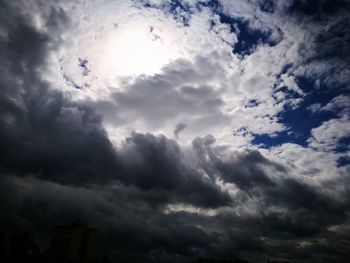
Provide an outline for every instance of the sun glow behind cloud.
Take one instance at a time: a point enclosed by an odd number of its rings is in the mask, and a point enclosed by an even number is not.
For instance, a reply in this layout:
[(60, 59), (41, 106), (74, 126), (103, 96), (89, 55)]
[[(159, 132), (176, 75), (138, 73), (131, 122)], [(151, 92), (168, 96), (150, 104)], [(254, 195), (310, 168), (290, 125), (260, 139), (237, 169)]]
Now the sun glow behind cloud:
[[(222, 86), (222, 82), (227, 83), (224, 72), (236, 72), (238, 60), (233, 57), (231, 45), (237, 41), (235, 33), (230, 31), (228, 26), (220, 23), (218, 17), (212, 17), (210, 10), (205, 9), (192, 15), (188, 25), (184, 26), (183, 22), (172, 15), (162, 10), (146, 8), (125, 3), (117, 6), (108, 3), (102, 6), (90, 2), (76, 9), (74, 17), (78, 26), (71, 29), (69, 36), (75, 36), (64, 39), (63, 47), (57, 55), (60, 71), (55, 77), (57, 82), (61, 83), (60, 89), (71, 98), (76, 101), (90, 101), (99, 105), (96, 110), (103, 118), (103, 124), (111, 141), (117, 146), (131, 131), (163, 133), (172, 137), (174, 126), (179, 122), (185, 121), (188, 125), (181, 137), (182, 141), (190, 142), (199, 129), (204, 134), (209, 132), (221, 137), (222, 129), (215, 125), (208, 127), (205, 123), (215, 123), (227, 117), (212, 117), (219, 110), (213, 109), (204, 119), (198, 118), (198, 111), (202, 106), (193, 102), (187, 98), (185, 86), (193, 84), (197, 89), (192, 91), (203, 95), (210, 105), (216, 105), (215, 100), (207, 93), (209, 85), (217, 90)], [(140, 95), (143, 91), (149, 93), (157, 92), (160, 98), (168, 93), (168, 104), (167, 109), (159, 109), (151, 114), (147, 113), (153, 106), (157, 97), (148, 98), (146, 94), (142, 96), (142, 102), (136, 102), (137, 106), (132, 104), (139, 99), (125, 93), (128, 103), (120, 112), (123, 102), (117, 102), (117, 96), (125, 92), (136, 90)], [(184, 113), (177, 114), (181, 100)], [(188, 68), (192, 71), (193, 75), (183, 74)], [(138, 106), (144, 107), (142, 113), (138, 113)], [(82, 18), (85, 23), (78, 23)], [(146, 82), (138, 82), (142, 78)], [(142, 83), (141, 87), (133, 88)], [(131, 121), (136, 115), (137, 119)], [(201, 128), (195, 123), (199, 122)], [(85, 65), (80, 65), (83, 60)], [(226, 95), (225, 100), (230, 100)], [(231, 130), (226, 133), (231, 135)], [(216, 21), (212, 25), (210, 21)]]
[[(104, 90), (113, 87), (121, 88), (118, 84), (118, 79), (126, 77), (136, 77), (142, 75), (153, 75), (160, 72), (163, 67), (175, 60), (184, 56), (186, 52), (178, 45), (177, 40), (171, 30), (166, 30), (158, 29), (146, 24), (136, 23), (126, 23), (119, 26), (115, 25), (100, 31), (93, 31), (101, 28), (92, 28), (87, 32), (80, 33), (72, 46), (67, 43), (68, 47), (63, 54), (59, 55), (61, 71), (61, 77), (69, 84), (74, 83), (75, 86), (84, 86), (84, 82), (89, 84), (89, 90), (84, 90), (78, 97), (84, 97), (89, 93), (93, 99), (102, 98)], [(86, 59), (87, 74), (82, 74), (83, 68), (79, 68), (79, 59)]]
[(164, 39), (155, 33), (153, 31), (153, 27), (147, 27), (140, 25), (134, 26), (127, 26), (114, 32), (107, 37), (107, 42), (104, 47), (104, 55), (100, 58), (103, 65), (107, 70), (109, 74), (120, 76), (137, 75), (152, 75), (159, 72), (162, 67), (171, 61), (179, 57), (179, 52), (174, 44), (169, 43), (168, 39)]
[[(117, 6), (110, 3), (102, 6), (96, 2), (92, 1), (75, 9), (74, 20), (77, 26), (70, 29), (69, 37), (64, 38), (63, 48), (55, 54), (57, 62), (52, 70), (53, 74), (45, 72), (45, 78), (61, 83), (59, 89), (64, 91), (75, 100), (82, 100), (89, 99), (94, 101), (106, 99), (114, 92), (124, 88), (122, 83), (126, 79), (131, 81), (139, 76), (150, 76), (160, 73), (164, 67), (180, 58), (191, 61), (197, 53), (192, 50), (201, 49), (191, 42), (195, 42), (195, 35), (182, 26), (180, 22), (159, 10), (150, 10), (132, 5), (128, 2), (124, 2)], [(79, 66), (80, 60), (87, 61), (88, 74), (83, 73), (84, 69)], [(82, 18), (85, 23), (78, 23)], [(198, 35), (204, 35), (199, 30)]]

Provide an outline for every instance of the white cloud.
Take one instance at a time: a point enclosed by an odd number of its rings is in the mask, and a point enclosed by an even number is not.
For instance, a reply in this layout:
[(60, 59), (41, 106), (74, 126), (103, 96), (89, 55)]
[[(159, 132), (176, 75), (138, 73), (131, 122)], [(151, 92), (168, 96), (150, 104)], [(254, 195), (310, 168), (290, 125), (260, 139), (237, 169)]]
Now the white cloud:
[[(240, 142), (246, 144), (250, 137), (246, 135), (242, 138), (233, 137), (233, 131), (244, 127), (252, 134), (274, 134), (285, 129), (276, 116), (283, 108), (284, 103), (271, 99), (276, 78), (268, 72), (272, 64), (267, 65), (265, 60), (273, 57), (271, 47), (261, 47), (251, 56), (242, 61), (232, 53), (232, 46), (237, 42), (237, 38), (228, 25), (220, 23), (219, 17), (207, 8), (199, 10), (193, 9), (186, 27), (167, 11), (155, 8), (146, 8), (131, 1), (109, 1), (102, 5), (99, 1), (92, 1), (75, 7), (70, 15), (72, 26), (63, 37), (64, 41), (62, 46), (52, 57), (50, 72), (46, 78), (57, 83), (57, 87), (76, 100), (89, 100), (95, 105), (104, 118), (104, 124), (116, 144), (134, 130), (148, 132), (163, 133), (168, 136), (173, 136), (173, 129), (177, 123), (185, 122), (188, 126), (181, 136), (183, 141), (189, 143), (198, 135), (213, 134), (224, 143)], [(83, 75), (78, 59), (87, 59), (88, 74)], [(256, 99), (261, 102), (257, 107), (245, 109), (245, 104), (251, 99)], [(132, 73), (132, 69), (137, 73), (153, 73), (149, 76), (137, 76), (121, 77), (127, 73)], [(123, 102), (122, 98), (132, 99), (135, 104)], [(280, 71), (281, 64), (274, 69), (275, 74)], [(213, 94), (206, 99), (199, 94)]]
[[(320, 126), (311, 130), (311, 136), (308, 140), (309, 146), (316, 149), (323, 151), (329, 151), (336, 150), (340, 146), (339, 141), (341, 139), (350, 136), (350, 122), (348, 117), (345, 115), (338, 119), (332, 119), (325, 122)], [(345, 147), (349, 150), (349, 146)]]
[[(91, 1), (83, 3), (64, 2), (63, 6), (70, 18), (70, 27), (60, 36), (63, 44), (53, 51), (48, 60), (50, 65), (43, 70), (44, 77), (74, 100), (85, 100), (101, 114), (110, 139), (118, 146), (132, 131), (161, 133), (169, 137), (174, 137), (174, 127), (179, 123), (187, 123), (179, 138), (179, 143), (186, 149), (195, 137), (211, 134), (216, 138), (217, 145), (235, 148), (258, 147), (250, 144), (255, 134), (265, 134), (273, 136), (288, 129), (278, 117), (288, 107), (295, 110), (307, 95), (298, 85), (296, 78), (305, 74), (309, 76), (328, 71), (329, 64), (321, 61), (304, 64), (315, 55), (313, 38), (325, 28), (286, 16), (281, 16), (290, 2), (276, 3), (274, 13), (263, 12), (258, 8), (260, 1), (221, 1), (224, 12), (232, 16), (246, 19), (251, 27), (270, 33), (275, 45), (259, 44), (252, 54), (243, 57), (232, 52), (232, 47), (238, 40), (239, 32), (230, 32), (230, 27), (220, 22), (220, 18), (208, 8), (195, 9), (193, 5), (196, 1), (187, 1), (191, 12), (177, 10), (176, 14), (169, 12), (168, 1), (149, 1), (155, 8), (145, 8), (141, 1)], [(312, 130), (312, 137), (308, 142), (312, 149), (292, 144), (284, 144), (268, 152), (271, 158), (279, 158), (303, 175), (314, 175), (320, 173), (325, 177), (327, 172), (336, 172), (337, 154), (325, 155), (319, 151), (334, 150), (339, 139), (345, 136), (348, 131), (348, 120), (344, 117), (338, 120), (332, 120)], [(315, 104), (314, 110), (340, 111), (342, 115), (346, 113), (348, 97), (341, 95), (324, 106)], [(77, 61), (85, 58), (90, 72), (85, 77)], [(131, 72), (136, 64), (135, 76), (119, 76)], [(187, 18), (185, 26), (180, 18)], [(136, 76), (142, 72), (149, 75)], [(72, 88), (75, 84), (82, 89)], [(287, 87), (288, 91), (284, 91), (281, 87)]]
[(308, 183), (312, 185), (316, 185), (320, 186), (331, 179), (333, 180), (341, 175), (340, 170), (337, 166), (337, 161), (343, 154), (319, 151), (308, 147), (304, 147), (300, 145), (291, 143), (286, 143), (279, 146), (274, 147), (269, 150), (261, 150), (266, 156), (287, 167), (289, 171), (288, 176)]

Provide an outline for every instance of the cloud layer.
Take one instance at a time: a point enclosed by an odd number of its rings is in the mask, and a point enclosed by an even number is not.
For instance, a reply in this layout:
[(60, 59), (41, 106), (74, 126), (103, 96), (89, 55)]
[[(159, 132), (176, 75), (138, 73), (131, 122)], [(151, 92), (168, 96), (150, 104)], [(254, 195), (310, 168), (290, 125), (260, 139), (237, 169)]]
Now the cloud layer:
[[(52, 226), (78, 217), (99, 229), (98, 252), (131, 262), (153, 262), (157, 256), (163, 262), (181, 262), (200, 257), (240, 257), (258, 263), (268, 255), (303, 262), (347, 262), (349, 242), (349, 126), (349, 65), (348, 61), (349, 1), (315, 1), (315, 5), (302, 1), (156, 1), (0, 1), (0, 148), (0, 189), (1, 231), (19, 227), (33, 230), (44, 247), (47, 242)], [(152, 65), (152, 72), (124, 74), (118, 60), (120, 39), (129, 39), (131, 32), (141, 32), (145, 40), (131, 43), (126, 58), (140, 65)], [(166, 55), (154, 63), (137, 48), (149, 46), (152, 51), (153, 43)]]

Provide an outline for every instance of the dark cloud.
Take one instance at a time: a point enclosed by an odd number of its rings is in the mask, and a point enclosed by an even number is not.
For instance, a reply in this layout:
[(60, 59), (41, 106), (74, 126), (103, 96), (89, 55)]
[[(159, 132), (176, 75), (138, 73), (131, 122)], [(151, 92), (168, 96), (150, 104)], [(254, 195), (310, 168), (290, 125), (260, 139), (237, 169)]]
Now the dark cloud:
[(326, 85), (341, 85), (346, 88), (346, 86), (349, 81), (350, 63), (350, 56), (347, 51), (350, 47), (350, 20), (349, 16), (350, 10), (349, 8), (349, 12), (344, 14), (339, 14), (339, 19), (333, 23), (333, 24), (330, 28), (326, 28), (320, 32), (315, 41), (316, 51), (315, 58), (314, 56), (313, 60), (325, 60), (329, 65), (329, 70), (320, 76), (323, 81)]
[[(32, 174), (39, 177), (67, 183), (77, 183), (82, 184), (91, 180), (98, 181), (113, 175), (116, 170), (115, 153), (102, 127), (100, 117), (95, 114), (93, 110), (85, 106), (72, 103), (64, 98), (62, 94), (50, 88), (50, 84), (42, 80), (37, 68), (45, 66), (47, 51), (56, 40), (51, 38), (56, 34), (47, 35), (37, 31), (28, 23), (19, 19), (16, 24), (9, 28), (7, 33), (8, 37), (3, 43), (1, 52), (5, 67), (3, 71), (0, 84), (1, 88), (1, 124), (0, 132), (1, 136), (0, 143), (2, 149), (1, 154), (1, 170), (9, 172), (14, 172), (18, 174)], [(52, 12), (57, 13), (53, 7)], [(67, 23), (64, 19), (61, 23)], [(53, 19), (51, 14), (49, 20)]]
[(326, 0), (318, 1), (306, 1), (297, 0), (291, 1), (288, 12), (288, 16), (298, 20), (302, 26), (300, 30), (304, 31), (305, 35), (305, 42), (299, 48), (299, 53), (303, 59), (302, 63), (306, 71), (304, 74), (313, 79), (320, 81), (322, 86), (326, 88), (333, 87), (344, 89), (349, 81), (349, 55), (345, 50), (349, 50), (349, 25), (350, 3), (348, 0), (330, 1)]
[(267, 206), (278, 206), (285, 209), (285, 212), (281, 211), (272, 211), (268, 213), (263, 213), (263, 219), (266, 225), (268, 231), (272, 231), (270, 227), (274, 228), (273, 232), (289, 238), (304, 237), (312, 236), (321, 233), (326, 225), (337, 224), (346, 221), (346, 209), (345, 205), (342, 201), (336, 200), (321, 192), (321, 189), (315, 189), (305, 183), (299, 182), (293, 179), (284, 179), (279, 182), (278, 187), (271, 187), (265, 188), (262, 192), (262, 197)]
[(312, 16), (317, 16), (322, 15), (333, 14), (338, 11), (341, 10), (345, 9), (349, 9), (350, 5), (350, 2), (347, 0), (312, 0), (308, 1), (298, 0), (294, 0), (293, 2), (292, 0), (289, 9), (290, 12), (297, 12), (305, 15)]
[(230, 198), (228, 194), (221, 191), (212, 180), (205, 178), (199, 170), (185, 161), (183, 154), (175, 141), (170, 140), (163, 136), (156, 136), (149, 134), (143, 134), (133, 133), (130, 137), (126, 139), (127, 143), (119, 152), (121, 161), (123, 165), (123, 174), (120, 179), (128, 184), (135, 185), (142, 189), (153, 192), (152, 194), (153, 198), (157, 196), (158, 201), (164, 203), (191, 203), (206, 207), (214, 207), (226, 205), (230, 204)]
[(175, 127), (174, 131), (174, 135), (177, 140), (181, 131), (182, 132), (187, 126), (186, 124), (182, 123), (178, 123)]
[(257, 151), (248, 151), (242, 154), (234, 155), (227, 158), (222, 158), (215, 153), (211, 146), (215, 141), (214, 136), (207, 136), (203, 138), (196, 138), (193, 142), (193, 146), (199, 161), (208, 174), (214, 178), (218, 176), (227, 182), (234, 183), (239, 188), (246, 191), (256, 186), (271, 186), (275, 184), (270, 177), (265, 173), (264, 167), (269, 167), (278, 172), (286, 172), (286, 169), (282, 166), (276, 163), (270, 161), (261, 155), (261, 153)]

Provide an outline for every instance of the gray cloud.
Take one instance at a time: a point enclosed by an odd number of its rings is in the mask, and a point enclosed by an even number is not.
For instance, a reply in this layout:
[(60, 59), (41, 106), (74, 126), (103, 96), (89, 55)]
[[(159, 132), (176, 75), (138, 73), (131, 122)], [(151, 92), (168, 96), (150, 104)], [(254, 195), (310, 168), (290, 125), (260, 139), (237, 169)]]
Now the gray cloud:
[(179, 137), (180, 132), (182, 132), (187, 126), (186, 124), (182, 123), (178, 123), (175, 127), (174, 131), (174, 135), (177, 140)]
[(141, 115), (146, 125), (157, 128), (172, 120), (183, 117), (191, 120), (197, 117), (204, 116), (202, 121), (219, 121), (225, 119), (224, 114), (219, 110), (223, 103), (220, 92), (216, 90), (212, 87), (204, 84), (198, 87), (191, 85), (191, 83), (205, 82), (209, 77), (203, 70), (212, 71), (211, 75), (220, 74), (220, 68), (211, 68), (214, 66), (205, 58), (198, 57), (194, 64), (188, 61), (180, 60), (174, 62), (165, 69), (163, 73), (153, 76), (138, 79), (136, 82), (129, 86), (125, 87), (125, 91), (118, 92), (114, 94), (114, 100), (117, 106), (123, 109), (123, 113), (128, 120), (139, 119)]
[(134, 133), (126, 139), (127, 143), (124, 147), (119, 150), (119, 158), (122, 165), (122, 172), (120, 180), (129, 185), (134, 185), (146, 191), (150, 191), (152, 198), (155, 198), (155, 202), (166, 203), (190, 203), (201, 206), (208, 207), (215, 207), (227, 205), (231, 202), (228, 194), (221, 191), (219, 187), (215, 185), (213, 181), (206, 178), (192, 165), (186, 162), (180, 148), (175, 141), (170, 140), (163, 136), (156, 136), (149, 134), (140, 134)]
[(264, 170), (264, 166), (271, 167), (276, 171), (285, 173), (287, 171), (283, 166), (268, 160), (258, 151), (248, 151), (242, 154), (238, 154), (235, 156), (231, 156), (227, 158), (222, 158), (215, 153), (211, 146), (215, 141), (214, 136), (207, 136), (203, 138), (196, 138), (193, 142), (193, 147), (199, 162), (208, 174), (214, 178), (218, 176), (227, 182), (234, 183), (239, 188), (243, 190), (248, 190), (253, 187), (261, 185), (266, 186), (273, 186), (274, 184), (271, 178), (266, 173)]

